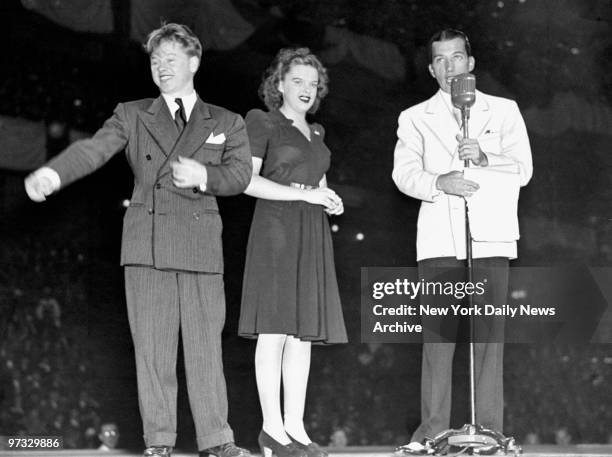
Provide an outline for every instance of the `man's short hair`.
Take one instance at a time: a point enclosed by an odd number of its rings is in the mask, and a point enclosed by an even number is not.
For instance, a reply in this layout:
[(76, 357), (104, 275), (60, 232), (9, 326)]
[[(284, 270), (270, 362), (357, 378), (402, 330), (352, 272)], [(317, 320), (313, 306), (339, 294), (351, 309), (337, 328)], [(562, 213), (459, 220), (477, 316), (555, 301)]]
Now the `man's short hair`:
[(151, 55), (158, 47), (162, 41), (172, 41), (181, 44), (188, 56), (195, 56), (201, 59), (202, 53), (202, 44), (196, 35), (185, 25), (173, 23), (162, 24), (161, 27), (152, 31), (148, 36), (144, 47), (147, 54)]
[(437, 32), (429, 39), (427, 51), (428, 53), (428, 60), (430, 64), (433, 59), (433, 51), (432, 47), (434, 42), (443, 41), (447, 41), (451, 40), (455, 38), (460, 38), (464, 41), (466, 53), (467, 53), (468, 57), (472, 55), (471, 46), (468, 38), (466, 34), (461, 31), (456, 29), (448, 28), (449, 29), (444, 29)]

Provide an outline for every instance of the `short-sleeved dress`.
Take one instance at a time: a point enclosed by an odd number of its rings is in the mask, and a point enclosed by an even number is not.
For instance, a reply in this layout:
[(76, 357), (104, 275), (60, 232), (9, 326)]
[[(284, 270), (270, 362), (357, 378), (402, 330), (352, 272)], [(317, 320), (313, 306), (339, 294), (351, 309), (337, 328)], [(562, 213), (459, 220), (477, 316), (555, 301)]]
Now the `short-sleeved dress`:
[[(249, 237), (244, 274), (239, 332), (242, 337), (255, 338), (261, 333), (289, 334), (314, 343), (345, 343), (347, 339), (336, 276), (332, 242), (328, 219), (323, 206), (300, 201), (279, 201), (257, 199)], [(310, 141), (278, 110), (267, 112), (252, 109), (245, 117), (252, 155), (263, 159), (260, 175), (283, 185), (298, 184), (317, 186), (329, 167), (331, 153), (324, 143), (324, 130), (319, 124), (312, 124)]]

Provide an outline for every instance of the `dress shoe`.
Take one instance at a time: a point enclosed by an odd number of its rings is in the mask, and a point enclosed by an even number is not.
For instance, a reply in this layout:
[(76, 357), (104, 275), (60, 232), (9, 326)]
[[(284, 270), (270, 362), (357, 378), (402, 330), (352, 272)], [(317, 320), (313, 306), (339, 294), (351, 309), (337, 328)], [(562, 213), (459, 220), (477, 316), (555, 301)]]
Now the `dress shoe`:
[(396, 449), (395, 454), (396, 456), (413, 455), (424, 455), (433, 454), (433, 449), (430, 449), (421, 443), (416, 441), (413, 441), (406, 445), (400, 447)]
[(300, 442), (295, 439), (287, 433), (288, 436), (295, 445), (306, 452), (307, 457), (328, 457), (328, 453), (321, 449), (317, 443), (311, 442), (307, 445)]
[(206, 449), (199, 452), (199, 457), (208, 457), (212, 456), (221, 457), (251, 457), (250, 452), (246, 449), (241, 448), (237, 446), (234, 442), (228, 442), (223, 444)]
[(286, 445), (281, 444), (269, 435), (263, 430), (259, 434), (258, 440), (261, 451), (262, 457), (270, 457), (274, 455), (277, 457), (307, 457), (306, 452), (295, 444), (293, 441)]
[(146, 448), (144, 452), (143, 457), (171, 457), (172, 447), (168, 446), (151, 446)]

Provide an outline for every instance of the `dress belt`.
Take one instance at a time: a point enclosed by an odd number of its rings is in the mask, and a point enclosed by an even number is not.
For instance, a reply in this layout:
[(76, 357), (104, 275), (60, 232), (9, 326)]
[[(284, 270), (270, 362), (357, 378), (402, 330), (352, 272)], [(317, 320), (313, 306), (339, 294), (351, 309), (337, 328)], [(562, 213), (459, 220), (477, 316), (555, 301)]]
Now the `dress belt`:
[(304, 184), (292, 182), (290, 184), (291, 187), (307, 190), (315, 189), (319, 187), (319, 186), (306, 185)]

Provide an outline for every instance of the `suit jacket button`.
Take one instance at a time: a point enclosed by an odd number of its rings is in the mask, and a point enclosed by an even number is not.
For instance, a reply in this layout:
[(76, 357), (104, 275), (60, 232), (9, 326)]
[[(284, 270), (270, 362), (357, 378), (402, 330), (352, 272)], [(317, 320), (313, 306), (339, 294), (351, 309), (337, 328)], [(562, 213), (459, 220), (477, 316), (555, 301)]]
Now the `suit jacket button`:
[(195, 220), (199, 220), (200, 216), (201, 215), (197, 212), (195, 212), (194, 211), (193, 216)]
[(144, 157), (146, 157), (146, 159), (150, 161), (152, 158), (150, 154), (148, 154)]
[(199, 191), (200, 190), (196, 187), (195, 187), (192, 189), (193, 193), (198, 193)]
[(157, 183), (155, 187), (157, 188), (155, 189), (161, 189), (161, 184), (159, 183)]
[(154, 210), (153, 208), (149, 208), (148, 210), (148, 214), (150, 214), (150, 215), (154, 214)]

